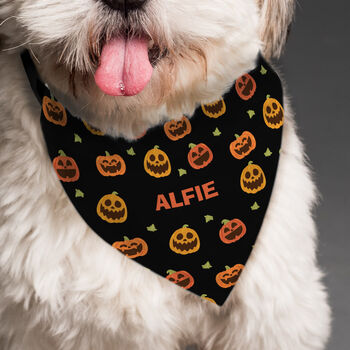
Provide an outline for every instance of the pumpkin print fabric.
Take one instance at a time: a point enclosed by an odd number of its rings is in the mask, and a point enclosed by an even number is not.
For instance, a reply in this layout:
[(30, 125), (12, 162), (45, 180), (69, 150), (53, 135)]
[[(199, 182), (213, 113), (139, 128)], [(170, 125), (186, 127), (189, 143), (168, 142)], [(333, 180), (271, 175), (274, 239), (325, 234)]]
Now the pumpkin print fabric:
[[(181, 287), (185, 293), (194, 292), (203, 302), (221, 306), (237, 283), (256, 240), (270, 199), (278, 163), (284, 115), (281, 84), (277, 75), (262, 57), (258, 57), (256, 68), (239, 78), (222, 98), (213, 97), (213, 102), (199, 106), (192, 117), (183, 116), (152, 128), (135, 141), (128, 141), (122, 138), (111, 138), (93, 126), (71, 115), (51, 94), (48, 88), (39, 79), (29, 53), (25, 52), (22, 57), (33, 91), (42, 105), (41, 124), (49, 155), (56, 173), (73, 205), (93, 231), (114, 248), (117, 254), (122, 254), (164, 277), (177, 288)], [(112, 265), (105, 269), (115, 269)]]

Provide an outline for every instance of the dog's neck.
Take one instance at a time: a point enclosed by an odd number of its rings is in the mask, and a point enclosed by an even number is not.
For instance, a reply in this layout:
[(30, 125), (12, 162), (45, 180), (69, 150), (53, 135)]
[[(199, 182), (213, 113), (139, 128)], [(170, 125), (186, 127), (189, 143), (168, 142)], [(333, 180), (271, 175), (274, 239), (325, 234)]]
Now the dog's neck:
[(74, 84), (72, 84), (71, 74), (63, 68), (55, 66), (52, 59), (44, 59), (34, 60), (41, 78), (49, 85), (54, 95), (59, 99), (72, 114), (88, 122), (111, 136), (122, 136), (128, 139), (135, 139), (151, 127), (167, 120), (174, 119), (180, 119), (183, 115), (192, 116), (196, 108), (201, 103), (212, 102), (228, 91), (235, 79), (254, 67), (260, 48), (256, 43), (248, 46), (243, 59), (228, 49), (227, 58), (217, 59), (214, 46), (212, 57), (206, 57), (206, 63), (205, 74), (201, 74), (202, 66), (197, 62), (193, 62), (186, 67), (185, 73), (172, 72), (176, 76), (171, 80), (173, 86), (166, 86), (166, 82), (160, 81), (159, 74), (155, 73), (150, 83), (140, 94), (130, 97), (114, 97), (103, 94), (98, 88), (94, 82), (92, 74), (84, 77), (76, 74), (74, 78)]

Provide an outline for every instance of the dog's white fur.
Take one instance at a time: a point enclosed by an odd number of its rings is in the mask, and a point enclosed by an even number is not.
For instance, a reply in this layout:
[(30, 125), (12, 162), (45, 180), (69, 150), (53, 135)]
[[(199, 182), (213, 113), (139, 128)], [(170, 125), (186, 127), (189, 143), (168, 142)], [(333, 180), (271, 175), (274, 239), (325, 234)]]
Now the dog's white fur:
[[(89, 57), (92, 42), (104, 35), (111, 36), (122, 20), (116, 14), (108, 13), (97, 0), (0, 0), (0, 18), (5, 20), (0, 29), (0, 180), (0, 348), (6, 350), (67, 350), (182, 349), (191, 342), (206, 350), (289, 350), (324, 349), (330, 326), (330, 312), (316, 259), (316, 230), (311, 211), (317, 196), (305, 159), (303, 147), (297, 135), (288, 99), (285, 103), (286, 116), (279, 167), (271, 201), (257, 242), (239, 282), (223, 308), (203, 301), (119, 254), (90, 230), (71, 205), (55, 175), (47, 155), (39, 123), (40, 108), (31, 91), (19, 58), (20, 47), (31, 49), (41, 75), (70, 110), (111, 134), (134, 138), (148, 127), (165, 119), (193, 113), (196, 104), (212, 100), (221, 95), (239, 75), (253, 67), (256, 54), (260, 49), (268, 56), (280, 54), (293, 11), (293, 0), (149, 0), (145, 13), (132, 19), (135, 27), (141, 26), (162, 49), (167, 48), (169, 55), (159, 61), (149, 85), (139, 96), (114, 98), (102, 95), (92, 82), (91, 74), (96, 67)], [(75, 97), (67, 79), (75, 70)]]

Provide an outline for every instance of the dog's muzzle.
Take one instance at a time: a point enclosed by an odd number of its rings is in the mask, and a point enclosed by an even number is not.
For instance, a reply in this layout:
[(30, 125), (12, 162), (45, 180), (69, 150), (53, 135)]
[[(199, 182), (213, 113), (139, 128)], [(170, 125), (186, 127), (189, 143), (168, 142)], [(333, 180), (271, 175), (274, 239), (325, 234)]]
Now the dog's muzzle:
[(131, 10), (134, 10), (142, 8), (142, 6), (148, 1), (146, 0), (100, 0), (112, 9), (114, 10), (118, 10), (126, 13)]

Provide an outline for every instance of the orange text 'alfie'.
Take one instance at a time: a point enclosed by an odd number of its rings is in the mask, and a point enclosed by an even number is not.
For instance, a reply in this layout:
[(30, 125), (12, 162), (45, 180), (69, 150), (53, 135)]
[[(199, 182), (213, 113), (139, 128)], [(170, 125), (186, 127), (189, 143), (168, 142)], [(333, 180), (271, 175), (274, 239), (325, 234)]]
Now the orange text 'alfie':
[(178, 208), (183, 206), (187, 206), (191, 204), (195, 201), (199, 202), (213, 198), (219, 196), (219, 194), (216, 190), (214, 181), (210, 181), (202, 185), (199, 185), (181, 190), (180, 194), (178, 197), (179, 201), (178, 202), (173, 191), (167, 195), (161, 194), (157, 195), (156, 211), (160, 211), (162, 209), (167, 209)]

